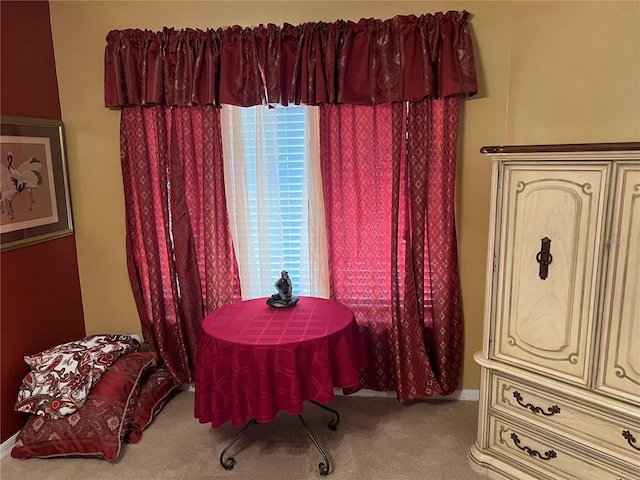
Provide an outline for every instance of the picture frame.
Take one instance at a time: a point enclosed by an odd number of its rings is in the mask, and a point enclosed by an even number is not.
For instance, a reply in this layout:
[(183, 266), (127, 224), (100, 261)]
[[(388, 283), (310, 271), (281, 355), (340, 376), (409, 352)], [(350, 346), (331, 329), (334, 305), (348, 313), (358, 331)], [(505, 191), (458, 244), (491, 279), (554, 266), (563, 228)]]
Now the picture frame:
[(0, 148), (0, 251), (3, 252), (73, 234), (73, 226), (66, 161), (63, 125), (62, 121), (1, 115)]

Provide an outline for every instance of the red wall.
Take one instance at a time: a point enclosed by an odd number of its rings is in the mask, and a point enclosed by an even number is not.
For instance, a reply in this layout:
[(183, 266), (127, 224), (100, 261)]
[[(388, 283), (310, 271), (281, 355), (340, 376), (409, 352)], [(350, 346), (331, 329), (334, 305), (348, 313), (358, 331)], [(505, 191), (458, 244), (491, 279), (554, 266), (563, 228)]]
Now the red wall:
[[(1, 442), (6, 440), (24, 426), (25, 417), (13, 409), (19, 387), (28, 370), (22, 356), (35, 353), (60, 343), (85, 337), (85, 330), (76, 253), (75, 237), (72, 235), (0, 254), (0, 410)], [(0, 105), (2, 114), (60, 120), (61, 114), (49, 13), (48, 1), (0, 1)]]

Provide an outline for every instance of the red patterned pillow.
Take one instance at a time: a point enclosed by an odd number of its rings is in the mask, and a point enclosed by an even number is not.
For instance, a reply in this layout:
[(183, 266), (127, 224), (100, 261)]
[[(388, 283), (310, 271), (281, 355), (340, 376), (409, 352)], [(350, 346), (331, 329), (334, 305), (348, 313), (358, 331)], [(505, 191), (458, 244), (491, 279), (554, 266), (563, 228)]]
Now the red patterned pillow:
[(127, 421), (126, 416), (128, 403), (135, 402), (136, 387), (146, 370), (153, 366), (156, 355), (152, 353), (135, 352), (120, 356), (102, 376), (92, 389), (84, 405), (73, 414), (57, 419), (34, 415), (30, 415), (26, 425), (18, 435), (10, 456), (17, 458), (26, 458), (37, 457), (41, 458), (75, 456), (95, 457), (111, 461), (117, 460), (126, 430)]
[(142, 437), (142, 432), (153, 420), (166, 404), (178, 391), (180, 385), (170, 374), (160, 367), (155, 367), (148, 370), (140, 383), (140, 392), (132, 406), (132, 413), (129, 421), (128, 432), (125, 440), (130, 443), (138, 443)]

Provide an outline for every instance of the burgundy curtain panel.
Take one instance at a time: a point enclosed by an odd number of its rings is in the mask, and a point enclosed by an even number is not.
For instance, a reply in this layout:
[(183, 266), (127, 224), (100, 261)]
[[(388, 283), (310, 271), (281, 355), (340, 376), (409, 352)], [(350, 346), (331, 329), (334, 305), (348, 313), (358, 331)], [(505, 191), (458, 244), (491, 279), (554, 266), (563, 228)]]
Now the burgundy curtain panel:
[(456, 250), (454, 206), (456, 152), (459, 99), (454, 97), (446, 99), (429, 99), (416, 103), (369, 106), (321, 106), (321, 148), (322, 176), (327, 216), (331, 289), (332, 297), (354, 309), (367, 348), (368, 366), (362, 375), (360, 388), (396, 391), (400, 401), (450, 394), (457, 389), (462, 359), (462, 322)]
[[(402, 385), (399, 389), (399, 397), (405, 399), (451, 394), (457, 389), (463, 357), (463, 327), (459, 285), (455, 223), (455, 176), (457, 153), (457, 136), (459, 116), (459, 97), (442, 98), (408, 103), (407, 129), (408, 217), (410, 224), (411, 262), (406, 264), (406, 275), (412, 277), (406, 286), (415, 289), (415, 294), (407, 292), (407, 297), (416, 299), (405, 312), (404, 321), (398, 321), (399, 362), (397, 362), (398, 376)], [(422, 369), (418, 367), (423, 360), (429, 364), (429, 368)], [(411, 321), (415, 314), (418, 321)]]
[(145, 340), (158, 355), (163, 366), (181, 382), (192, 382), (196, 357), (197, 338), (204, 313), (240, 298), (239, 280), (226, 213), (223, 183), (221, 149), (219, 145), (219, 111), (210, 107), (201, 108), (197, 111), (186, 109), (127, 107), (121, 113), (121, 156), (126, 212), (126, 243), (128, 270)]
[(282, 104), (320, 105), (321, 109), (321, 158), (329, 237), (331, 296), (353, 308), (366, 344), (369, 365), (362, 375), (361, 387), (397, 391), (401, 401), (452, 393), (458, 386), (462, 356), (462, 325), (456, 251), (454, 196), (459, 99), (477, 94), (477, 86), (468, 12), (453, 12), (400, 16), (385, 20), (342, 21), (211, 29), (115, 30), (108, 33), (105, 51), (104, 106), (122, 109), (121, 144), (127, 220), (127, 254), (131, 281), (146, 339), (171, 373), (184, 381), (191, 381), (200, 322), (207, 312), (240, 298), (239, 280), (226, 211), (219, 107), (224, 104), (243, 106)]
[(361, 387), (377, 390), (396, 390), (395, 361), (395, 342), (391, 302), (398, 285), (398, 279), (393, 270), (397, 263), (396, 255), (398, 246), (394, 244), (398, 228), (404, 229), (404, 216), (399, 218), (394, 210), (393, 196), (398, 194), (394, 158), (401, 156), (402, 143), (400, 132), (394, 132), (394, 128), (402, 129), (402, 103), (373, 106), (332, 105), (322, 106), (320, 115), (321, 167), (326, 216), (330, 273), (330, 289), (332, 298), (350, 307), (354, 312), (364, 339), (368, 368), (362, 372)]

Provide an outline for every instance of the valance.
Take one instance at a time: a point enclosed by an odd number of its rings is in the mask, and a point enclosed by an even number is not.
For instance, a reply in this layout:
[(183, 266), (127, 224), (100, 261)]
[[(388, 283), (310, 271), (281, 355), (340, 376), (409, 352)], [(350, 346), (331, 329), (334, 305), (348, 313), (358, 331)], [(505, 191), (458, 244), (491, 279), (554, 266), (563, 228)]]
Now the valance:
[(228, 104), (242, 106), (266, 104), (341, 104), (372, 105), (391, 102), (419, 101), (427, 97), (470, 96), (477, 92), (473, 50), (466, 11), (399, 16), (387, 20), (365, 19), (356, 22), (340, 20), (331, 23), (313, 22), (297, 25), (285, 24), (281, 27), (271, 24), (251, 28), (233, 27), (205, 30), (164, 28), (162, 32), (135, 29), (109, 31), (105, 50), (105, 107), (120, 107), (138, 105), (184, 106)]

